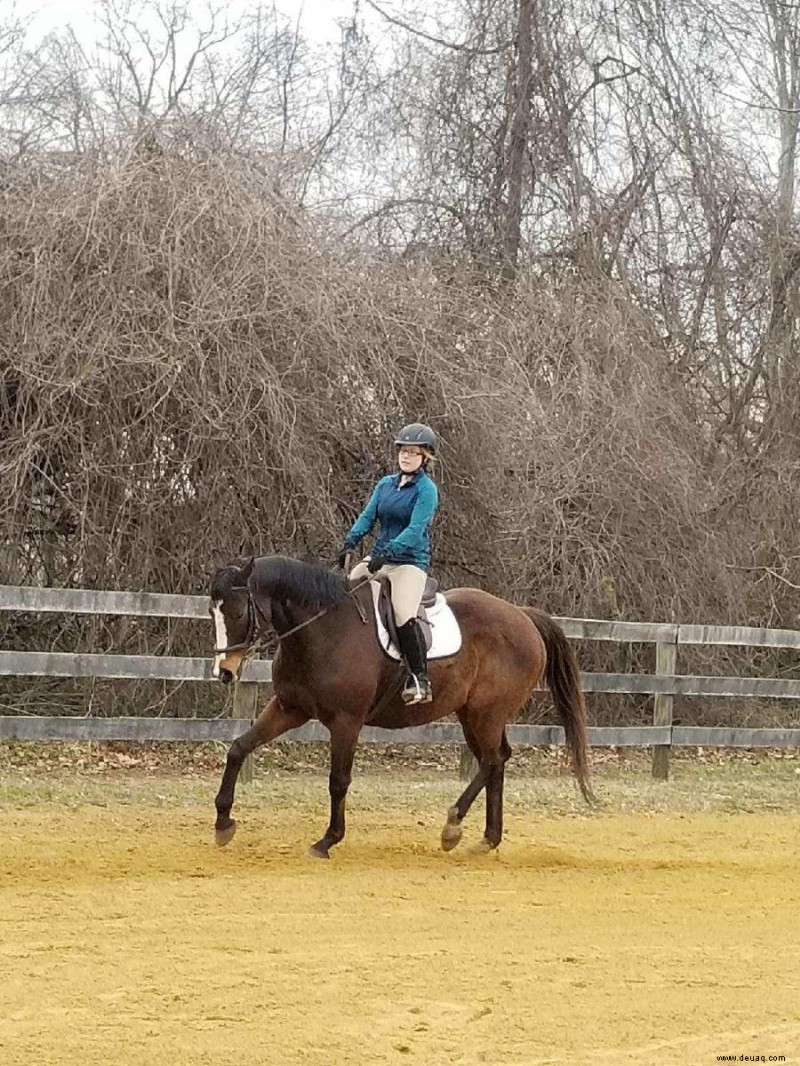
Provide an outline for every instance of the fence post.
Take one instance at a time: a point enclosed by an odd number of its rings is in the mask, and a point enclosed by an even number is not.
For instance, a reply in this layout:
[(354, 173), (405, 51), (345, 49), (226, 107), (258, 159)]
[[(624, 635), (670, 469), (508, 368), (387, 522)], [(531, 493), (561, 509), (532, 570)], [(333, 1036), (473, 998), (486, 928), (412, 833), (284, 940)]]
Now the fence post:
[[(233, 701), (231, 715), (235, 719), (245, 719), (249, 722), (253, 721), (258, 714), (259, 686), (256, 682), (236, 681), (234, 685)], [(254, 762), (253, 755), (249, 755), (243, 762), (238, 779), (243, 785), (252, 782), (254, 775)]]
[[(655, 676), (674, 676), (676, 671), (678, 630), (676, 626), (674, 640), (670, 643), (657, 643)], [(653, 726), (672, 726), (674, 695), (656, 692), (654, 700)], [(669, 775), (669, 757), (671, 745), (654, 745), (652, 760), (652, 775), (655, 779), (666, 781)]]

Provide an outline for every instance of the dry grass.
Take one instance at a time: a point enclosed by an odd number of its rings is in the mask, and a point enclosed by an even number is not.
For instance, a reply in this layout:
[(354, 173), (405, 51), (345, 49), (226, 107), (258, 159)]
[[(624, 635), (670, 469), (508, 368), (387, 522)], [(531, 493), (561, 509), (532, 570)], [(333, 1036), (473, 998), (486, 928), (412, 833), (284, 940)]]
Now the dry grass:
[[(574, 787), (559, 752), (517, 750), (506, 775), (506, 805), (511, 823), (515, 812), (536, 812), (547, 817), (603, 817), (629, 811), (653, 814), (800, 812), (800, 755), (796, 752), (681, 752), (673, 757), (670, 782), (663, 783), (652, 780), (648, 753), (636, 750), (594, 753), (595, 788), (601, 805), (595, 812), (587, 808)], [(148, 807), (208, 807), (209, 821), (213, 818), (213, 801), (224, 764), (224, 745), (175, 746), (171, 752), (114, 745), (40, 745), (14, 742), (0, 746), (0, 802), (12, 806), (58, 805), (63, 806), (127, 804)], [(407, 810), (410, 821), (416, 812), (438, 813), (450, 805), (463, 786), (457, 775), (458, 754), (455, 748), (374, 749), (360, 748), (348, 803), (352, 821), (360, 810)], [(327, 750), (324, 745), (276, 745), (257, 757), (255, 781), (239, 787), (236, 806), (239, 812), (264, 808), (277, 809), (310, 804), (323, 820), (327, 811)]]

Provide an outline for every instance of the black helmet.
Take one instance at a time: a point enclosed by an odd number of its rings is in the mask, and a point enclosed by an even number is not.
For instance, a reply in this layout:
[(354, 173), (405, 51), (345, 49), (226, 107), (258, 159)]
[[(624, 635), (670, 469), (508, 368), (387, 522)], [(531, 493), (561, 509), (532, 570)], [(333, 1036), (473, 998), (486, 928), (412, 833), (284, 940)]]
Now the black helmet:
[(420, 423), (413, 423), (404, 427), (397, 436), (394, 442), (396, 446), (407, 445), (417, 445), (425, 449), (433, 455), (436, 453), (437, 443), (436, 433), (428, 426)]

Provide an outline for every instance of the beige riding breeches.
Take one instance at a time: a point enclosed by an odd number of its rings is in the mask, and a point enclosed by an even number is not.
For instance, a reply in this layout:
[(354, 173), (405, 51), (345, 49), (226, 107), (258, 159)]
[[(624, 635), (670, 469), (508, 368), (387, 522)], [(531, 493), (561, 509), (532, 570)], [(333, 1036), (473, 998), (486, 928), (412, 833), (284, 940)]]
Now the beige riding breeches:
[(349, 574), (350, 583), (356, 583), (372, 576), (386, 575), (391, 585), (391, 596), (397, 625), (402, 626), (411, 619), (416, 617), (425, 587), (427, 576), (426, 572), (420, 568), (411, 564), (398, 564), (388, 563), (379, 569), (375, 575), (370, 575), (366, 564), (369, 559), (368, 555), (364, 560), (357, 564)]

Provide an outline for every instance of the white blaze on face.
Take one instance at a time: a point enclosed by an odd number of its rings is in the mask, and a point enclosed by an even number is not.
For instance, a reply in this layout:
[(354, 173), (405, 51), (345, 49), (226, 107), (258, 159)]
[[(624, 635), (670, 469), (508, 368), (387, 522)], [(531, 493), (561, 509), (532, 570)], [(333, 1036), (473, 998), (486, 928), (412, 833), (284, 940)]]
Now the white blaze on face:
[[(221, 649), (227, 648), (228, 642), (227, 631), (221, 605), (222, 601), (216, 601), (212, 603), (211, 612), (214, 623), (215, 631), (215, 647)], [(216, 653), (212, 669), (212, 674), (215, 678), (219, 677), (221, 663), (225, 657), (225, 652)]]

